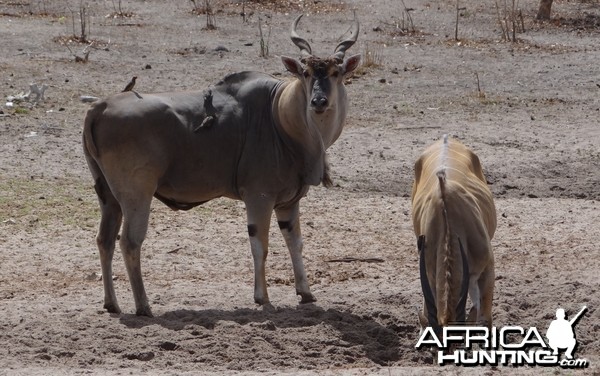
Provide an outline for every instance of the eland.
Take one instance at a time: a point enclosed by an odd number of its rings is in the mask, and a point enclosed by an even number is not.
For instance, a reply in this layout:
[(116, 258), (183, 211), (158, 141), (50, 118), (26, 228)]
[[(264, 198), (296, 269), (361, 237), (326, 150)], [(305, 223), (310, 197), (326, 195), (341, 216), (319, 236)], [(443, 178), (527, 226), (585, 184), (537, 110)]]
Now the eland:
[[(415, 164), (415, 178), (412, 190), (412, 215), (414, 230), (418, 243), (421, 284), (424, 296), (423, 312), (418, 313), (421, 327), (431, 326), (436, 332), (446, 325), (468, 321), (492, 326), (492, 303), (495, 275), (491, 243), (496, 227), (496, 212), (492, 194), (488, 187), (478, 156), (458, 141), (445, 137), (426, 149)], [(465, 317), (467, 294), (471, 297), (472, 305), (469, 315)]]
[(294, 273), (296, 293), (301, 296), (301, 304), (316, 301), (310, 290), (302, 258), (303, 244), (299, 219), (299, 202), (311, 185), (330, 184), (325, 152), (340, 135), (344, 126), (348, 105), (344, 81), (360, 64), (360, 54), (345, 58), (345, 52), (357, 41), (359, 26), (355, 18), (349, 36), (337, 45), (332, 55), (323, 59), (313, 55), (310, 44), (296, 32), (301, 15), (292, 23), (291, 38), (302, 54), (302, 60), (282, 56), (283, 65), (294, 77), (283, 81), (265, 73), (247, 71), (228, 75), (208, 90), (201, 91), (147, 94), (130, 91), (114, 95), (93, 104), (86, 117), (83, 133), (84, 154), (94, 180), (101, 211), (101, 219), (96, 239), (99, 250), (104, 286), (104, 306), (109, 312), (120, 313), (112, 279), (112, 260), (118, 233), (121, 228), (120, 245), (133, 293), (137, 315), (152, 316), (142, 278), (140, 251), (147, 232), (152, 198), (156, 198), (174, 210), (187, 210), (216, 198), (225, 197), (243, 201), (247, 210), (247, 227), (254, 264), (254, 301), (261, 306), (269, 303), (265, 273), (270, 222), (273, 210), (290, 253)]

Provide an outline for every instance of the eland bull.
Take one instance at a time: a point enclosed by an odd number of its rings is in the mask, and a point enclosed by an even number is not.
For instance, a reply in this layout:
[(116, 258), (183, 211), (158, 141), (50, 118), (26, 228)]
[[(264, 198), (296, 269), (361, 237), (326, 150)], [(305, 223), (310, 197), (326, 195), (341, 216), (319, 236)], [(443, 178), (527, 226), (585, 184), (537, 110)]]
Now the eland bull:
[(152, 316), (143, 282), (140, 261), (140, 250), (147, 231), (152, 197), (156, 198), (174, 210), (187, 210), (220, 196), (244, 201), (247, 211), (247, 225), (255, 271), (254, 301), (261, 305), (269, 303), (265, 273), (270, 221), (274, 210), (291, 257), (297, 294), (301, 296), (301, 304), (316, 301), (310, 290), (302, 258), (302, 241), (299, 217), (299, 201), (307, 193), (309, 186), (330, 183), (325, 152), (338, 138), (344, 126), (348, 103), (343, 80), (356, 69), (360, 62), (360, 54), (345, 58), (345, 53), (356, 41), (360, 27), (355, 19), (349, 36), (338, 44), (333, 54), (326, 58), (313, 56), (309, 43), (295, 32), (301, 15), (292, 23), (291, 38), (303, 55), (301, 60), (282, 56), (283, 65), (294, 77), (288, 80), (277, 79), (267, 74), (249, 71), (228, 75), (208, 91), (145, 94), (132, 91), (116, 94), (94, 104), (87, 114), (83, 132), (84, 153), (94, 180), (101, 211), (101, 221), (96, 239), (99, 250), (105, 295), (104, 306), (109, 312), (120, 313), (112, 280), (112, 260), (118, 233), (121, 227), (120, 245), (131, 285), (138, 315)]
[[(415, 178), (412, 190), (412, 216), (415, 234), (418, 240), (420, 276), (424, 299), (423, 311), (418, 313), (421, 327), (429, 326), (437, 331), (444, 326), (467, 321), (492, 326), (492, 302), (494, 286), (494, 259), (490, 243), (496, 228), (496, 213), (495, 206), (477, 155), (459, 142), (445, 137), (427, 148), (415, 164)], [(465, 318), (467, 292), (474, 306)]]

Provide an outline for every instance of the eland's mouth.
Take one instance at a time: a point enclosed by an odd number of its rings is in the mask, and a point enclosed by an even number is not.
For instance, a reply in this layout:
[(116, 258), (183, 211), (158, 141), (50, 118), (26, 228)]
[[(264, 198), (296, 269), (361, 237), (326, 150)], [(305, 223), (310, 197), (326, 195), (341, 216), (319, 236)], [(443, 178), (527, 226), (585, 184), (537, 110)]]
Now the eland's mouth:
[(328, 103), (327, 103), (323, 105), (312, 105), (311, 108), (316, 114), (322, 114), (330, 110), (332, 106)]

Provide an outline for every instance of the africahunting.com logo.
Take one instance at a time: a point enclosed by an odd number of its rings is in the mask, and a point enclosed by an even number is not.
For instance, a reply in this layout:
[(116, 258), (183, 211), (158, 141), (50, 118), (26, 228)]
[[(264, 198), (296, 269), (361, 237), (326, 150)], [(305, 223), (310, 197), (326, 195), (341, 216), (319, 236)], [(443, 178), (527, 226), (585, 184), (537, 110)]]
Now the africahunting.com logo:
[[(449, 326), (440, 328), (437, 333), (432, 327), (425, 328), (416, 344), (416, 348), (430, 347), (437, 348), (437, 361), (439, 365), (451, 364), (467, 366), (488, 365), (507, 365), (518, 366), (527, 365), (550, 366), (559, 366), (563, 368), (584, 368), (589, 366), (588, 359), (574, 358), (574, 350), (578, 346), (573, 328), (587, 310), (586, 305), (568, 322), (563, 308), (556, 309), (556, 318), (550, 324), (546, 332), (546, 342), (536, 327), (524, 328), (520, 326), (491, 327), (471, 326)], [(564, 352), (564, 356), (561, 360), (560, 352)], [(463, 345), (459, 349), (456, 345)]]

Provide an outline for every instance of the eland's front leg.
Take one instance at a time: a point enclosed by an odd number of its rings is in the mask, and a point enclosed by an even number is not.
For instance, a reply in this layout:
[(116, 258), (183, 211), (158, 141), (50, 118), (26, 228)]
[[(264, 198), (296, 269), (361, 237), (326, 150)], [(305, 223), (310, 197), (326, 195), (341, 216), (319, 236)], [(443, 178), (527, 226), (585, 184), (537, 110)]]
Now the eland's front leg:
[(259, 198), (245, 200), (247, 210), (248, 232), (254, 264), (254, 273), (255, 277), (254, 290), (254, 299), (257, 304), (264, 305), (270, 303), (267, 290), (266, 275), (265, 266), (268, 253), (269, 233), (270, 224), (274, 203), (261, 195)]
[(286, 208), (279, 208), (275, 210), (279, 226), (289, 251), (292, 262), (295, 280), (296, 293), (301, 296), (301, 303), (306, 303), (315, 302), (316, 300), (310, 290), (302, 257), (303, 243), (300, 226), (299, 215), (299, 202), (297, 202), (290, 207)]

